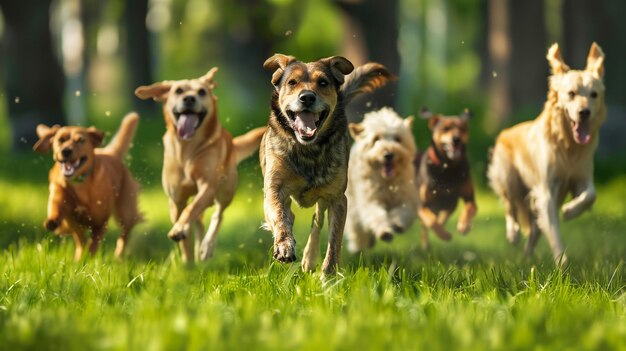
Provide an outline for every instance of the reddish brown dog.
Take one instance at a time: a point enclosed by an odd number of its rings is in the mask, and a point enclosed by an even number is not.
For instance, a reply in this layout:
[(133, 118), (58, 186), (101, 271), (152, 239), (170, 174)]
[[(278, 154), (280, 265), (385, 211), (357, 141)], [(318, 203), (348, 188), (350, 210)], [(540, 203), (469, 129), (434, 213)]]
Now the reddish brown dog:
[[(195, 252), (203, 261), (213, 255), (224, 211), (233, 199), (237, 183), (237, 163), (252, 154), (259, 146), (265, 127), (254, 129), (243, 135), (233, 138), (229, 132), (220, 125), (217, 115), (217, 98), (213, 92), (216, 85), (213, 77), (217, 70), (216, 66), (202, 77), (195, 79), (160, 82), (137, 88), (135, 93), (139, 98), (146, 99), (152, 98), (163, 103), (163, 112), (167, 131), (163, 137), (164, 157), (162, 180), (164, 189), (169, 198), (170, 216), (173, 226), (167, 236), (173, 240), (178, 241), (181, 248), (183, 261), (191, 261), (194, 257), (191, 246), (190, 233), (195, 232), (196, 242)], [(206, 236), (201, 218), (205, 210), (214, 203), (215, 209)]]
[(123, 163), (123, 158), (129, 148), (138, 123), (138, 115), (132, 112), (124, 118), (118, 132), (110, 143), (105, 148), (97, 148), (103, 140), (105, 134), (96, 128), (47, 126), (41, 124), (37, 128), (37, 133), (40, 139), (33, 147), (36, 152), (47, 153), (52, 147), (53, 157), (55, 163), (49, 173), (49, 192), (48, 213), (44, 224), (45, 228), (58, 234), (68, 234), (73, 237), (76, 244), (74, 259), (80, 260), (86, 241), (84, 235), (85, 229), (89, 229), (92, 235), (89, 250), (91, 254), (95, 254), (106, 231), (108, 220), (112, 214), (116, 219), (121, 231), (114, 254), (119, 258), (122, 254), (131, 230), (141, 219), (137, 204), (139, 187)]
[(468, 233), (471, 227), (471, 222), (477, 211), (474, 196), (474, 191), (470, 172), (470, 168), (466, 153), (466, 146), (469, 138), (468, 129), (468, 124), (471, 114), (467, 109), (459, 116), (445, 116), (433, 113), (424, 108), (421, 113), (422, 117), (429, 119), (429, 127), (432, 132), (431, 146), (421, 154), (417, 166), (417, 182), (419, 197), (418, 216), (422, 224), (421, 241), (422, 248), (427, 249), (429, 244), (428, 231), (432, 229), (438, 237), (444, 240), (450, 240), (453, 236), (443, 227), (456, 208), (460, 198), (465, 202), (456, 229), (463, 234)]

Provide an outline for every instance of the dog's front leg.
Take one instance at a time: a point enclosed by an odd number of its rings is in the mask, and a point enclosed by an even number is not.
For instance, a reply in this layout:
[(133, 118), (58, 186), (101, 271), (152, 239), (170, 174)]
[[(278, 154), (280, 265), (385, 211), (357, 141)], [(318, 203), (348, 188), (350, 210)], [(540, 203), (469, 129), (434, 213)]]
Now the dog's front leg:
[(373, 203), (363, 209), (360, 213), (362, 226), (372, 232), (375, 237), (383, 241), (389, 242), (393, 240), (395, 231), (390, 220), (390, 214), (382, 207), (379, 204)]
[(315, 211), (312, 223), (311, 231), (306, 245), (304, 250), (302, 262), (301, 263), (303, 271), (308, 272), (315, 272), (316, 265), (320, 250), (320, 245), (319, 240), (320, 232), (324, 222), (324, 212), (326, 211), (326, 207), (319, 202), (316, 205)]
[(322, 265), (323, 279), (327, 276), (335, 273), (338, 266), (340, 257), (343, 233), (347, 214), (347, 197), (342, 193), (341, 196), (330, 203), (328, 211), (329, 231), (328, 246), (325, 258)]
[(426, 207), (420, 207), (418, 211), (418, 216), (424, 226), (428, 228), (433, 230), (438, 237), (443, 240), (448, 241), (452, 239), (452, 235), (446, 230), (440, 222), (438, 217), (430, 208)]
[(592, 180), (580, 183), (575, 185), (573, 193), (574, 194), (574, 198), (562, 206), (563, 218), (565, 220), (570, 220), (576, 218), (586, 210), (590, 209), (596, 199), (596, 194), (595, 187)]
[(274, 259), (285, 263), (294, 262), (296, 258), (295, 250), (296, 244), (293, 234), (293, 223), (291, 213), (289, 206), (290, 201), (288, 196), (282, 189), (281, 185), (270, 185), (266, 187), (264, 199), (264, 208), (265, 216), (274, 236), (274, 250), (273, 255)]
[(47, 215), (46, 219), (43, 224), (46, 229), (50, 231), (55, 231), (60, 225), (62, 220), (63, 194), (63, 190), (54, 183), (50, 183), (49, 188), (49, 196), (47, 210)]
[(215, 211), (213, 212), (209, 228), (200, 245), (199, 250), (199, 258), (203, 261), (213, 256), (214, 251), (216, 246), (217, 236), (223, 217), (224, 207), (218, 202), (215, 207)]
[(204, 210), (212, 204), (214, 200), (215, 191), (207, 182), (198, 182), (198, 192), (191, 203), (182, 210), (174, 225), (167, 236), (177, 241), (179, 240), (190, 239), (190, 233), (192, 222), (198, 218), (202, 214)]
[(457, 231), (462, 234), (466, 234), (470, 231), (471, 227), (472, 220), (478, 210), (474, 201), (465, 201), (464, 206), (460, 215), (459, 220), (457, 224)]
[[(558, 217), (555, 200), (555, 193), (558, 186), (554, 185), (552, 190), (547, 187), (538, 187), (532, 190), (531, 194), (534, 200), (534, 209), (536, 212), (537, 220), (537, 224), (540, 230), (546, 235), (556, 263), (561, 265), (566, 262), (566, 257), (564, 254), (564, 248), (560, 237)], [(526, 253), (530, 255), (530, 251)]]

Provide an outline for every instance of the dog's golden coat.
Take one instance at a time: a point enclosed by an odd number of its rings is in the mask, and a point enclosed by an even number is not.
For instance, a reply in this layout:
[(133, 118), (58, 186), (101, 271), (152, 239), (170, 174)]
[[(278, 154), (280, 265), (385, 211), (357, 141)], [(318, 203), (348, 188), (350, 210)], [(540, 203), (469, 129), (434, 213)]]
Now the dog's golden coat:
[[(203, 261), (213, 255), (219, 229), (223, 216), (223, 212), (233, 199), (237, 182), (237, 163), (249, 156), (257, 149), (265, 129), (261, 127), (233, 139), (230, 133), (221, 126), (217, 117), (217, 97), (212, 93), (216, 85), (213, 77), (218, 68), (213, 68), (205, 75), (197, 79), (174, 81), (165, 81), (137, 88), (134, 94), (143, 99), (151, 98), (163, 102), (163, 112), (167, 130), (163, 137), (164, 157), (162, 180), (164, 189), (169, 198), (170, 215), (173, 226), (167, 236), (180, 243), (183, 261), (193, 261), (190, 233), (195, 232), (195, 252)], [(204, 228), (202, 218), (205, 209), (215, 203), (215, 208), (208, 231), (203, 239)], [(193, 200), (187, 204), (192, 196)]]
[(49, 173), (49, 196), (47, 216), (43, 226), (57, 234), (70, 234), (75, 242), (75, 261), (81, 258), (86, 241), (84, 237), (84, 229), (89, 229), (92, 235), (89, 250), (91, 254), (95, 254), (106, 231), (109, 218), (112, 214), (119, 224), (120, 232), (115, 251), (117, 257), (121, 257), (131, 230), (142, 219), (137, 205), (139, 186), (123, 163), (123, 157), (129, 148), (138, 123), (138, 114), (130, 113), (124, 119), (117, 134), (105, 148), (97, 148), (103, 140), (104, 133), (94, 128), (52, 126), (39, 125), (36, 130), (40, 140), (33, 147), (36, 152), (46, 153), (52, 148), (55, 163)]
[(593, 181), (593, 155), (598, 143), (599, 129), (606, 117), (605, 92), (603, 81), (604, 54), (597, 44), (593, 42), (587, 60), (587, 67), (583, 70), (572, 70), (563, 62), (557, 43), (550, 48), (547, 57), (552, 70), (547, 100), (541, 113), (535, 120), (524, 122), (501, 132), (497, 139), (488, 172), (490, 184), (504, 202), (506, 213), (506, 230), (508, 239), (512, 242), (518, 241), (520, 229), (525, 228), (531, 232), (525, 250), (526, 254), (531, 254), (541, 232), (546, 234), (556, 263), (565, 263), (564, 247), (561, 241), (558, 218), (558, 207), (563, 204), (569, 193), (573, 198), (561, 207), (564, 220), (573, 219), (592, 206), (596, 196)]
[(322, 270), (325, 275), (335, 272), (339, 260), (347, 203), (344, 193), (347, 185), (348, 147), (348, 130), (344, 107), (349, 100), (360, 93), (372, 90), (386, 83), (390, 77), (383, 65), (372, 63), (361, 66), (344, 80), (344, 76), (353, 71), (353, 66), (346, 58), (336, 56), (305, 64), (290, 56), (276, 54), (264, 62), (265, 69), (273, 70), (272, 83), (276, 87), (272, 97), (269, 123), (260, 148), (260, 160), (264, 178), (264, 207), (267, 226), (274, 233), (274, 258), (282, 262), (292, 262), (296, 259), (293, 232), (294, 215), (290, 208), (292, 200), (304, 207), (316, 206), (311, 232), (304, 253), (302, 266), (305, 271), (314, 271), (320, 247), (319, 236), (324, 218), (324, 213), (328, 208), (329, 232), (328, 247)]

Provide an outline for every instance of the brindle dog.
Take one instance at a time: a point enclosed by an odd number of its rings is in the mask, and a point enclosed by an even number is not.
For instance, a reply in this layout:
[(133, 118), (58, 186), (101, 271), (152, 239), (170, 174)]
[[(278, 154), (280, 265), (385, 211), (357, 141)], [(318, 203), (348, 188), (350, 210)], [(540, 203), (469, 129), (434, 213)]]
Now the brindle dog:
[(260, 160), (264, 178), (264, 208), (267, 227), (274, 235), (274, 259), (283, 262), (292, 262), (296, 260), (296, 244), (293, 234), (294, 215), (290, 208), (292, 200), (302, 207), (316, 206), (311, 232), (303, 254), (302, 267), (304, 271), (314, 271), (319, 253), (319, 235), (324, 219), (324, 213), (328, 208), (329, 232), (328, 249), (322, 266), (323, 276), (334, 273), (338, 265), (347, 207), (346, 191), (349, 141), (347, 120), (344, 110), (345, 105), (354, 97), (362, 93), (369, 92), (387, 83), (392, 77), (383, 65), (376, 63), (368, 63), (354, 70), (352, 63), (343, 57), (335, 56), (308, 63), (297, 61), (295, 57), (276, 54), (265, 61), (264, 68), (273, 71), (272, 82), (275, 88), (271, 101), (271, 112), (267, 131), (263, 138), (260, 149)]
[(432, 131), (432, 139), (430, 147), (416, 159), (418, 169), (416, 182), (418, 189), (420, 202), (418, 210), (418, 216), (422, 224), (421, 243), (423, 249), (427, 249), (429, 244), (428, 230), (432, 229), (438, 237), (446, 241), (451, 239), (451, 235), (444, 227), (449, 217), (456, 208), (460, 197), (465, 203), (457, 225), (457, 230), (463, 234), (467, 234), (471, 227), (471, 222), (477, 211), (474, 196), (473, 184), (471, 179), (469, 162), (466, 155), (466, 147), (468, 140), (468, 121), (472, 115), (467, 109), (459, 116), (444, 116), (440, 114), (434, 114), (423, 107), (421, 114), (423, 118), (429, 119), (429, 127)]

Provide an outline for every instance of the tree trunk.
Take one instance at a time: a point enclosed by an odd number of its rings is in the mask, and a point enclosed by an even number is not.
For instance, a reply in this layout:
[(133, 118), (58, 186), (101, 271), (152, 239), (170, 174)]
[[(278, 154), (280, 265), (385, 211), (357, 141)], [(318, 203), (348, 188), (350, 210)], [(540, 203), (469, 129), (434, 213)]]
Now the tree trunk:
[[(127, 75), (128, 96), (134, 96), (134, 91), (138, 86), (148, 84), (153, 82), (150, 49), (150, 39), (148, 30), (146, 24), (146, 19), (148, 8), (148, 0), (127, 0), (124, 12), (124, 23), (126, 31), (126, 43)], [(149, 117), (155, 115), (154, 105), (151, 101), (138, 99), (131, 99), (134, 108), (143, 117)]]
[(5, 29), (3, 44), (4, 62), (6, 93), (8, 101), (8, 111), (11, 128), (13, 150), (29, 150), (37, 139), (35, 131), (37, 123), (44, 123), (49, 125), (65, 123), (63, 103), (64, 89), (64, 74), (53, 50), (50, 28), (49, 11), (52, 0), (1, 0), (0, 7), (4, 15)]
[[(343, 10), (346, 17), (347, 34), (343, 40), (347, 42), (344, 46), (355, 49), (348, 54), (356, 54), (361, 48), (365, 48), (364, 57), (347, 57), (357, 66), (368, 61), (374, 61), (384, 64), (392, 74), (398, 75), (400, 68), (400, 57), (398, 47), (398, 13), (399, 0), (382, 1), (378, 0), (362, 0), (360, 1), (337, 1), (338, 6)], [(385, 106), (395, 106), (396, 84), (392, 83), (367, 96), (355, 99), (347, 109), (348, 115), (351, 120), (360, 120), (365, 112)], [(362, 43), (350, 43), (350, 41), (359, 41), (363, 39)]]
[(511, 39), (509, 27), (509, 22), (510, 4), (509, 0), (489, 0), (489, 23), (488, 38), (489, 42), (488, 46), (491, 65), (491, 79), (489, 85), (489, 106), (485, 121), (485, 128), (489, 133), (494, 133), (500, 130), (503, 125), (509, 120), (511, 113), (511, 94), (510, 87), (509, 68), (511, 52)]

